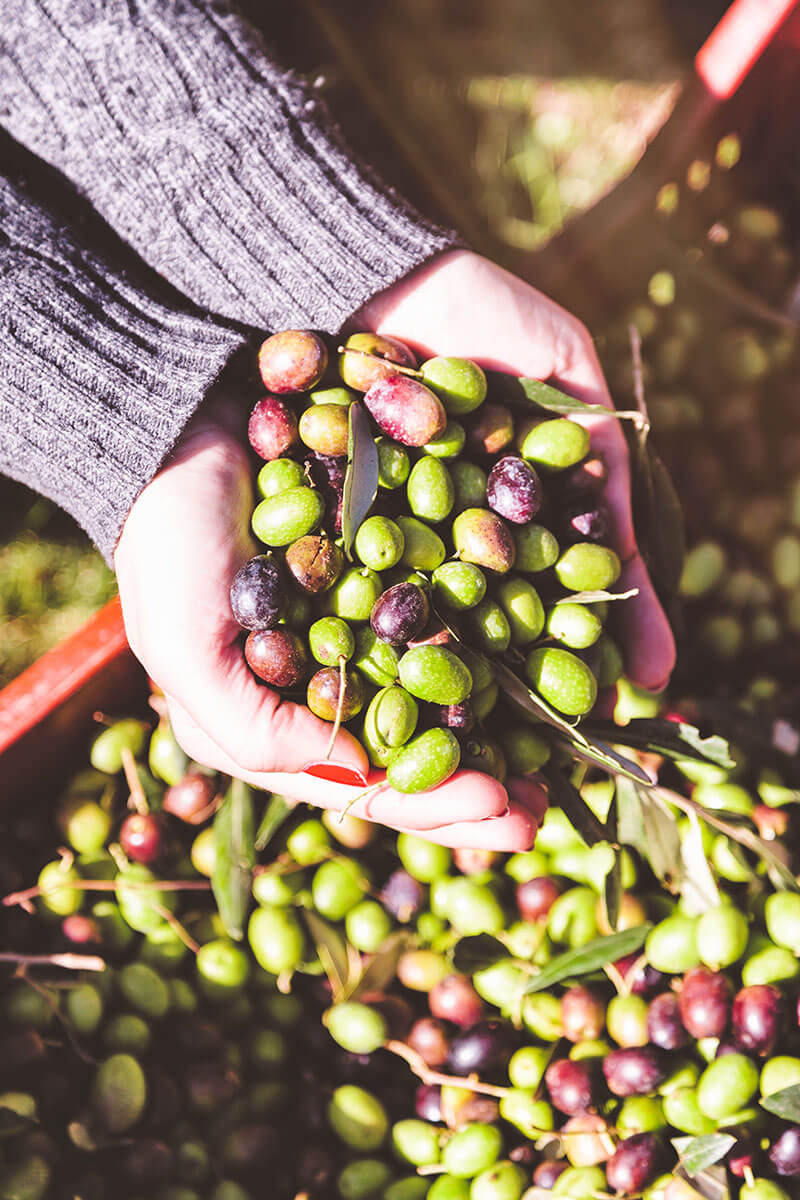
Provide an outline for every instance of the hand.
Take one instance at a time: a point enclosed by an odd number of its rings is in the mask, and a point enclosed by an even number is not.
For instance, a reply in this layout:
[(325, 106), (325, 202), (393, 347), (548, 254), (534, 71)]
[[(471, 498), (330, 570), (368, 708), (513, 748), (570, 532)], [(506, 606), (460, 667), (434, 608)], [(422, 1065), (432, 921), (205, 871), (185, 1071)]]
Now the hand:
[[(190, 757), (225, 773), (237, 775), (264, 789), (324, 808), (342, 810), (354, 801), (353, 814), (453, 846), (517, 851), (531, 846), (546, 806), (545, 791), (531, 780), (512, 781), (507, 790), (486, 775), (461, 770), (433, 793), (402, 795), (385, 788), (359, 799), (363, 788), (333, 784), (301, 773), (303, 766), (326, 755), (332, 726), (260, 684), (244, 662), (240, 631), (229, 610), (228, 589), (237, 568), (259, 551), (248, 532), (253, 505), (252, 470), (244, 430), (245, 409), (241, 402), (221, 396), (207, 401), (188, 427), (167, 464), (138, 497), (126, 521), (114, 558), (127, 633), (133, 651), (165, 694), (175, 735)], [(340, 731), (331, 758), (368, 774), (369, 786), (383, 778), (382, 773), (370, 772), (365, 752), (350, 732)]]
[[(589, 334), (579, 321), (536, 290), (484, 258), (467, 251), (453, 251), (440, 256), (370, 302), (351, 322), (353, 329), (369, 329), (405, 340), (426, 356), (437, 354), (470, 357), (485, 367), (546, 380), (578, 399), (613, 407)], [(619, 588), (638, 588), (639, 596), (624, 602), (620, 623), (628, 676), (641, 686), (659, 692), (666, 685), (676, 660), (673, 636), (636, 545), (631, 510), (627, 446), (618, 420), (590, 417), (580, 422), (592, 430), (593, 447), (605, 460), (610, 472), (604, 495), (612, 520), (612, 540), (624, 566)]]

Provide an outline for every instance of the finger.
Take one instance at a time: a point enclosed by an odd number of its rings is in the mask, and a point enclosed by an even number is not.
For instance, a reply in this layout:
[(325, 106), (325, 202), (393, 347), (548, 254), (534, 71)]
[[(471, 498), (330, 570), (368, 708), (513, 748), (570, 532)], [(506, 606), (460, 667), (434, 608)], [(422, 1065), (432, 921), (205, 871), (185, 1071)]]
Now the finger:
[[(425, 839), (445, 846), (462, 849), (480, 849), (507, 852), (519, 852), (527, 850), (533, 846), (538, 828), (538, 820), (525, 806), (517, 801), (512, 801), (504, 815), (482, 821), (470, 822), (460, 822), (425, 831)], [(412, 828), (398, 827), (398, 832), (416, 833)]]
[(341, 729), (329, 754), (332, 725), (314, 716), (306, 707), (285, 699), (271, 689), (257, 682), (247, 666), (238, 641), (222, 652), (217, 662), (212, 658), (196, 662), (178, 690), (169, 687), (165, 689), (181, 707), (185, 718), (205, 732), (210, 740), (233, 766), (229, 773), (297, 772), (310, 762), (327, 758), (367, 774), (368, 762), (364, 749), (348, 730)]
[(624, 628), (626, 674), (633, 682), (646, 689), (658, 692), (666, 687), (676, 662), (676, 647), (673, 633), (665, 613), (659, 602), (641, 555), (637, 552), (624, 566), (620, 582), (621, 589), (638, 588), (638, 595), (629, 601), (619, 602), (614, 608), (624, 606), (624, 613), (615, 613), (615, 618)]
[(365, 788), (330, 782), (301, 772), (258, 772), (243, 770), (196, 724), (173, 698), (168, 698), (169, 712), (176, 738), (192, 758), (226, 774), (237, 775), (254, 786), (284, 795), (292, 800), (335, 811), (348, 810), (352, 815), (386, 825), (407, 827), (422, 831), (458, 821), (481, 821), (503, 814), (508, 806), (508, 796), (504, 787), (491, 777), (478, 772), (460, 771), (434, 790), (415, 794), (397, 793), (387, 786), (371, 791), (386, 779), (382, 772), (370, 771)]
[(537, 822), (537, 828), (540, 826), (548, 807), (548, 794), (545, 786), (537, 776), (527, 776), (525, 777), (512, 777), (507, 784), (507, 789), (512, 802), (523, 805)]

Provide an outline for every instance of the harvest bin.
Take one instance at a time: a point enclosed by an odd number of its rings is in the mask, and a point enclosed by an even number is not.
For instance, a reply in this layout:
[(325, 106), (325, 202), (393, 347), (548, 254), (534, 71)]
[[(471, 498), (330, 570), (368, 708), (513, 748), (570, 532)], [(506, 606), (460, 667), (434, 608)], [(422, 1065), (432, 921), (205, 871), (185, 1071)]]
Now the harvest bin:
[[(513, 266), (591, 321), (593, 316), (605, 315), (632, 294), (664, 247), (652, 243), (653, 203), (661, 185), (683, 177), (690, 162), (720, 135), (735, 130), (759, 147), (759, 157), (780, 155), (784, 142), (794, 136), (794, 100), (800, 90), (800, 0), (736, 0), (697, 56), (693, 77), (687, 82), (673, 114), (630, 177), (535, 256), (520, 257)], [(89, 735), (97, 728), (93, 715), (100, 711), (116, 716), (146, 711), (147, 679), (127, 646), (119, 601), (114, 599), (80, 629), (0, 691), (0, 799), (6, 804), (44, 794), (84, 761)], [(797, 224), (788, 193), (770, 196)]]

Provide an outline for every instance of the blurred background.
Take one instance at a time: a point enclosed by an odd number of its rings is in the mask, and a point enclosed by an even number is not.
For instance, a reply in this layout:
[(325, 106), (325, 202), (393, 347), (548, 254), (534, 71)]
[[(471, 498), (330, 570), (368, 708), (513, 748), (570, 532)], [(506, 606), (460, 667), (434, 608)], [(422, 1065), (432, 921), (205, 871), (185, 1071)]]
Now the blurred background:
[[(387, 177), (413, 197), (422, 208), (458, 226), (474, 246), (502, 260), (541, 247), (575, 214), (589, 207), (632, 167), (671, 111), (694, 54), (727, 6), (720, 0), (558, 0), (395, 0), (391, 5), (364, 5), (356, 0), (310, 0), (281, 10), (280, 28), (264, 21), (270, 7), (251, 0), (251, 14), (288, 61), (320, 82), (349, 139)], [(0, 686), (80, 624), (114, 592), (113, 576), (72, 520), (27, 489), (0, 478)]]

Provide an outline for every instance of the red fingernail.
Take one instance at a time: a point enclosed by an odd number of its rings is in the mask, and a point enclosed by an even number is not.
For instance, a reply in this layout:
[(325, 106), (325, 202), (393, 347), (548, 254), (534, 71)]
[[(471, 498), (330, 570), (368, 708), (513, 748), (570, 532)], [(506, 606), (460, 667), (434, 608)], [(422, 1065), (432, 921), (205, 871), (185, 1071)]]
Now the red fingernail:
[(303, 773), (334, 783), (339, 783), (354, 786), (366, 787), (368, 778), (359, 770), (344, 764), (340, 764), (326, 760), (319, 760), (307, 764), (303, 769)]

